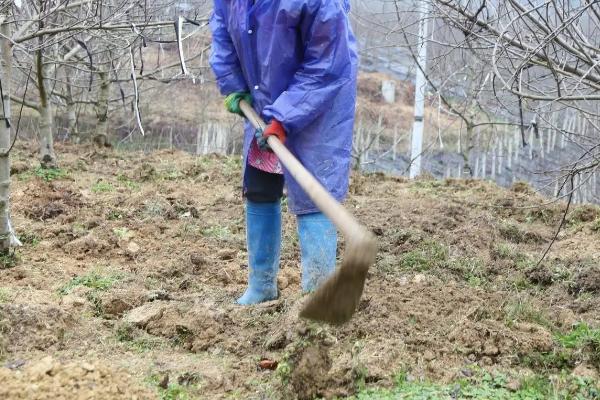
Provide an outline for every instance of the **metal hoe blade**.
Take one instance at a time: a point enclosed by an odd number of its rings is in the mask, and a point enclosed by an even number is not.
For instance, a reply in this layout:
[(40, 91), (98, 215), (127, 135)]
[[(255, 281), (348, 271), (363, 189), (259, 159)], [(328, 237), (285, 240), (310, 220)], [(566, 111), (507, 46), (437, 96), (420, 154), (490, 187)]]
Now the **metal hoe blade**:
[(300, 312), (300, 317), (336, 325), (340, 325), (350, 320), (359, 305), (369, 267), (375, 262), (376, 244), (371, 234), (365, 234), (359, 242), (349, 243), (341, 267), (312, 294)]

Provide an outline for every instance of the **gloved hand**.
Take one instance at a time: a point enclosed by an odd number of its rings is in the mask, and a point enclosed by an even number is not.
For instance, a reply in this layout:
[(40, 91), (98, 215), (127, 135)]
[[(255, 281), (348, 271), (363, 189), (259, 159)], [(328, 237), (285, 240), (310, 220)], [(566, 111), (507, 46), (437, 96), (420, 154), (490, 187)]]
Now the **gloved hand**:
[(286, 140), (286, 133), (284, 127), (280, 121), (273, 119), (267, 126), (264, 130), (260, 129), (256, 130), (255, 136), (257, 140), (257, 143), (261, 150), (271, 150), (268, 144), (267, 140), (269, 136), (276, 136), (283, 145)]
[(251, 94), (247, 92), (235, 92), (230, 94), (225, 98), (224, 103), (227, 110), (232, 113), (237, 114), (241, 116), (245, 116), (244, 115), (240, 107), (240, 100), (244, 100), (251, 105), (253, 100)]

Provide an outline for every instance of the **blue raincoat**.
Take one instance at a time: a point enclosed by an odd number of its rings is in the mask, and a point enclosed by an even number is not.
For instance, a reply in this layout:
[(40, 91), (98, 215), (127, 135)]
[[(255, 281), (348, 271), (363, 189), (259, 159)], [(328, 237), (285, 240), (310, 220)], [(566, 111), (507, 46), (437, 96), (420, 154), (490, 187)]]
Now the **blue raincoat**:
[[(233, 92), (248, 91), (253, 95), (255, 109), (267, 122), (274, 118), (282, 122), (288, 135), (286, 146), (313, 175), (321, 182), (338, 201), (342, 201), (347, 193), (349, 176), (356, 95), (356, 79), (358, 62), (356, 43), (348, 18), (349, 0), (214, 0), (214, 11), (210, 22), (213, 38), (210, 62), (222, 94), (227, 95)], [(314, 204), (290, 175), (285, 171), (289, 210), (295, 214), (305, 214), (319, 211)], [(246, 156), (255, 130), (246, 122), (245, 131), (244, 155)]]

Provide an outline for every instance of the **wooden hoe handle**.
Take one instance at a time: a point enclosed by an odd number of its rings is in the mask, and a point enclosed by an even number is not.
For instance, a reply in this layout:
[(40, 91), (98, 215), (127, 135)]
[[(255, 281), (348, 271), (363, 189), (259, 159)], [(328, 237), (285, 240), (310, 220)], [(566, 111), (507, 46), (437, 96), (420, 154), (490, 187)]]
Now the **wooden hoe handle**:
[[(280, 161), (321, 211), (328, 217), (347, 239), (351, 243), (360, 243), (367, 234), (367, 230), (341, 205), (275, 136), (269, 136), (267, 140), (269, 145)], [(260, 128), (265, 130), (266, 124), (249, 104), (242, 99), (240, 102), (240, 108), (247, 118), (256, 129)]]

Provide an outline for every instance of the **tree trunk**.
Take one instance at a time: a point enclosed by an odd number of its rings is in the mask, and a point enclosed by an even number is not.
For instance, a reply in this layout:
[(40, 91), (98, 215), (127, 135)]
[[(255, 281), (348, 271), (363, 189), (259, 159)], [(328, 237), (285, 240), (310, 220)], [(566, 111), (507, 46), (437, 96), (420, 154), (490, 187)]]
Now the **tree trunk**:
[(0, 106), (0, 113), (2, 113), (2, 119), (0, 119), (0, 252), (5, 253), (11, 249), (9, 248), (21, 245), (12, 228), (10, 214), (10, 204), (9, 200), (10, 192), (10, 165), (9, 150), (11, 145), (10, 112), (10, 97), (12, 73), (12, 49), (10, 41), (6, 38), (11, 38), (10, 25), (8, 22), (8, 15), (4, 15), (0, 14), (0, 53), (1, 57), (0, 66), (0, 81), (2, 85), (2, 92), (3, 96)]
[(108, 105), (110, 88), (109, 75), (107, 71), (100, 71), (99, 74), (101, 82), (98, 98), (95, 108), (97, 119), (96, 133), (94, 137), (94, 142), (100, 147), (109, 147), (108, 134)]
[(47, 68), (43, 62), (43, 50), (39, 49), (36, 53), (37, 76), (40, 101), (40, 117), (39, 130), (40, 152), (40, 160), (42, 168), (55, 168), (57, 165), (53, 144), (53, 120), (52, 107), (49, 98), (48, 91), (46, 86), (45, 73)]
[(67, 128), (69, 136), (74, 143), (79, 143), (81, 138), (77, 129), (77, 115), (74, 101), (73, 97), (71, 81), (68, 75), (66, 77), (66, 89), (67, 94), (66, 98), (67, 108), (67, 118), (68, 124)]

